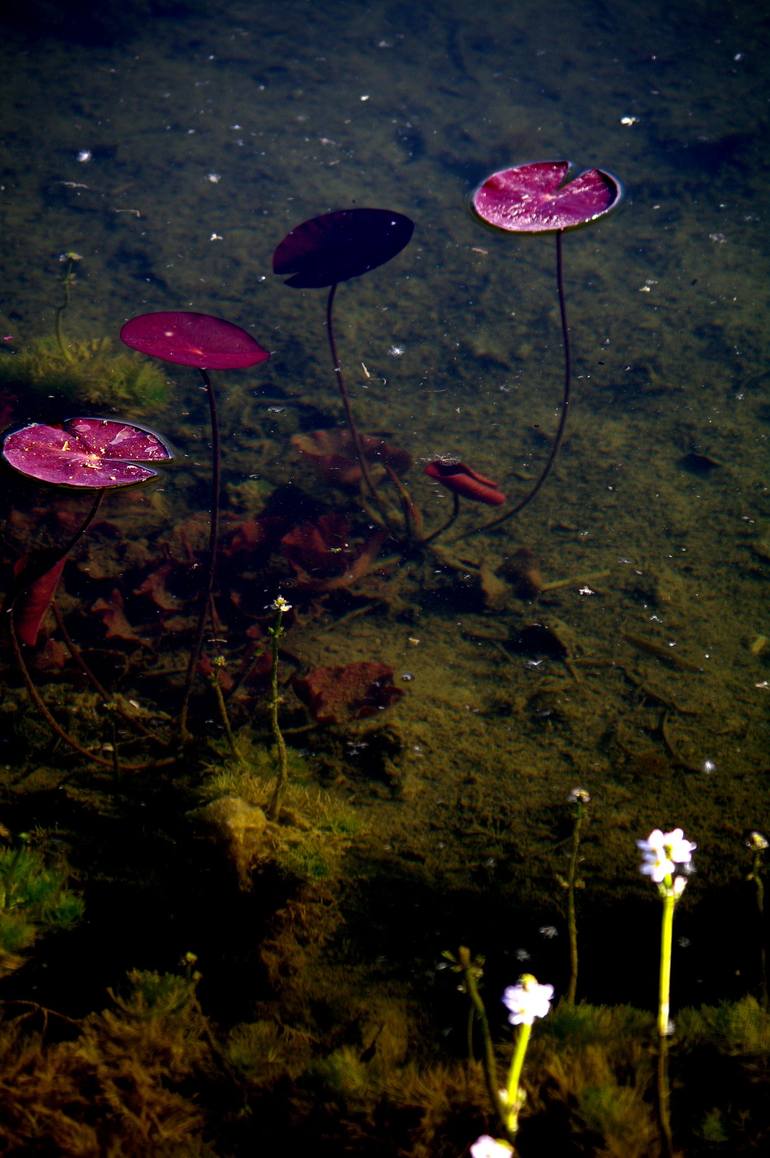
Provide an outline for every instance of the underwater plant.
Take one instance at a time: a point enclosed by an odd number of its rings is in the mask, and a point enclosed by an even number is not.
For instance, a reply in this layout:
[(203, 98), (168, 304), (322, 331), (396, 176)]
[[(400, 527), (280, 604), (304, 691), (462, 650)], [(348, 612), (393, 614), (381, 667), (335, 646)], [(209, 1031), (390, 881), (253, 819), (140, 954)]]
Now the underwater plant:
[(472, 207), (479, 219), (489, 226), (508, 232), (525, 233), (554, 232), (556, 241), (556, 275), (564, 359), (564, 375), (560, 417), (547, 459), (536, 481), (525, 496), (499, 517), (468, 533), (473, 534), (497, 527), (518, 513), (534, 499), (549, 475), (561, 445), (566, 425), (571, 395), (571, 353), (564, 284), (562, 242), (564, 232), (603, 217), (619, 204), (623, 191), (618, 179), (606, 171), (594, 168), (568, 179), (572, 165), (568, 160), (527, 163), (495, 172), (485, 179), (472, 195)]
[(326, 308), (326, 333), (334, 371), (348, 427), (366, 491), (387, 524), (371, 472), (366, 448), (354, 418), (350, 398), (337, 351), (333, 317), (335, 294), (340, 283), (362, 275), (392, 259), (410, 242), (415, 224), (403, 214), (379, 208), (355, 208), (328, 213), (307, 220), (290, 231), (277, 247), (273, 256), (273, 271), (280, 276), (290, 275), (285, 284), (294, 288), (328, 288)]
[(275, 613), (274, 621), (268, 629), (271, 643), (271, 698), (270, 705), (271, 727), (278, 760), (278, 768), (274, 790), (267, 809), (268, 819), (274, 820), (279, 816), (281, 800), (288, 782), (288, 757), (286, 745), (280, 724), (279, 711), (281, 700), (279, 689), (279, 656), (280, 642), (285, 632), (283, 625), (283, 616), (293, 609), (283, 596), (278, 596), (270, 606)]
[(0, 976), (10, 973), (22, 964), (24, 953), (44, 932), (71, 927), (83, 915), (83, 901), (66, 887), (66, 873), (59, 868), (47, 866), (42, 856), (31, 847), (0, 848)]
[(568, 803), (574, 806), (574, 816), (567, 875), (565, 879), (559, 878), (559, 882), (567, 893), (567, 921), (570, 967), (570, 972), (565, 1001), (574, 1005), (576, 997), (579, 962), (576, 905), (575, 891), (583, 885), (578, 875), (581, 832), (591, 798), (590, 793), (582, 787), (576, 787), (571, 790), (568, 796)]
[[(94, 417), (69, 418), (59, 426), (34, 423), (7, 434), (2, 442), (2, 458), (17, 472), (30, 479), (64, 487), (97, 491), (87, 514), (68, 541), (58, 548), (26, 556), (17, 561), (14, 583), (5, 605), (11, 642), (17, 664), (31, 698), (53, 731), (72, 748), (98, 762), (112, 767), (115, 761), (86, 750), (55, 721), (36, 688), (22, 651), (22, 645), (34, 647), (43, 620), (55, 597), (56, 588), (69, 555), (86, 534), (97, 515), (107, 491), (145, 482), (158, 476), (156, 470), (141, 464), (167, 462), (173, 457), (170, 448), (156, 433), (130, 423)], [(80, 666), (107, 700), (107, 694), (80, 658)]]
[(33, 393), (41, 397), (60, 395), (80, 404), (114, 408), (159, 406), (167, 401), (167, 385), (165, 377), (156, 367), (129, 353), (116, 351), (109, 337), (73, 339), (65, 335), (63, 321), (71, 300), (71, 292), (76, 282), (76, 267), (82, 259), (79, 254), (69, 251), (59, 256), (65, 268), (62, 276), (63, 298), (55, 310), (54, 333), (32, 340), (0, 358), (0, 391), (11, 390), (15, 393)]
[(765, 906), (764, 873), (765, 869), (764, 860), (770, 843), (762, 832), (754, 830), (749, 833), (745, 843), (753, 855), (751, 869), (746, 879), (754, 886), (756, 908), (758, 916), (759, 936), (759, 974), (760, 1002), (763, 1009), (768, 1010), (768, 984), (767, 957), (764, 926)]
[(522, 975), (516, 985), (505, 987), (502, 1000), (508, 1011), (508, 1020), (511, 1025), (519, 1027), (504, 1089), (499, 1086), (496, 1062), (485, 1008), (478, 986), (482, 971), (481, 964), (472, 960), (468, 948), (461, 946), (455, 959), (448, 952), (443, 955), (453, 963), (453, 968), (462, 974), (464, 990), (467, 994), (482, 1031), (483, 1047), (482, 1061), (487, 1089), (496, 1115), (505, 1138), (501, 1140), (482, 1135), (471, 1150), (475, 1158), (491, 1158), (513, 1153), (512, 1144), (519, 1129), (519, 1117), (525, 1098), (521, 1083), (524, 1062), (534, 1022), (549, 1013), (554, 992), (553, 986), (540, 984), (532, 974)]
[(246, 331), (224, 319), (191, 311), (160, 311), (137, 316), (125, 323), (120, 332), (121, 341), (132, 348), (163, 361), (197, 368), (201, 375), (209, 406), (211, 437), (211, 503), (208, 552), (203, 596), (196, 635), (190, 654), (179, 720), (180, 734), (183, 742), (188, 736), (187, 722), (192, 685), (202, 652), (206, 622), (212, 613), (219, 535), (221, 476), (221, 444), (216, 397), (209, 371), (252, 367), (269, 359), (269, 353)]
[(657, 1016), (658, 1050), (658, 1110), (662, 1145), (665, 1155), (673, 1155), (669, 1105), (670, 1097), (667, 1062), (668, 1039), (673, 1030), (670, 1020), (670, 991), (674, 910), (686, 887), (688, 874), (692, 871), (692, 853), (698, 846), (685, 838), (681, 827), (664, 833), (659, 829), (654, 829), (646, 840), (636, 841), (644, 859), (640, 871), (657, 884), (663, 907), (661, 935), (658, 1012)]

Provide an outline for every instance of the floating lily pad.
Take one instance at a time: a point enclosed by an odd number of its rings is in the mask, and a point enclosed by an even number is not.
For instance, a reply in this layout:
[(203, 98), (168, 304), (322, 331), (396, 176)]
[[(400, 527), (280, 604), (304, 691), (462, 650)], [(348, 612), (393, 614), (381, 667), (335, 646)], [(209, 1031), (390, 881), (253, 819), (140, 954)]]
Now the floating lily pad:
[(385, 263), (398, 254), (410, 241), (415, 225), (406, 215), (384, 209), (356, 208), (331, 212), (309, 219), (292, 230), (275, 249), (273, 260), (273, 271), (280, 275), (292, 274), (285, 284), (297, 288), (316, 288), (327, 287), (361, 275)]
[(207, 370), (218, 370), (244, 368), (266, 361), (270, 355), (251, 335), (237, 325), (210, 315), (186, 311), (160, 311), (134, 317), (121, 328), (120, 338), (126, 345), (143, 353), (171, 363), (191, 366)]
[(88, 417), (68, 418), (60, 427), (35, 423), (7, 435), (3, 442), (2, 454), (9, 465), (26, 476), (40, 481), (77, 488), (116, 488), (145, 481), (156, 476), (157, 472), (138, 463), (168, 461), (173, 457), (169, 448), (157, 434), (136, 425), (114, 420)]
[(596, 168), (583, 171), (571, 180), (566, 180), (572, 167), (570, 161), (560, 160), (525, 164), (492, 173), (474, 193), (472, 203), (477, 215), (489, 225), (511, 232), (543, 232), (573, 228), (601, 217), (614, 208), (622, 198), (622, 185), (612, 174)]

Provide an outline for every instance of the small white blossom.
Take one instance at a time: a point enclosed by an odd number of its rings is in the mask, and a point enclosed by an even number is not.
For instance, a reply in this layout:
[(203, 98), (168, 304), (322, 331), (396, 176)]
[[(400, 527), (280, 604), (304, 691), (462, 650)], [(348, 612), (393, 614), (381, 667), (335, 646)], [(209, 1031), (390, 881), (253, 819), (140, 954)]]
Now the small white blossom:
[(283, 613), (290, 611), (292, 607), (283, 596), (279, 595), (276, 598), (270, 606), (272, 610), (274, 610)]
[(506, 1142), (494, 1139), (488, 1135), (482, 1135), (471, 1145), (470, 1150), (472, 1158), (509, 1158), (513, 1153), (512, 1147)]
[(746, 841), (746, 846), (754, 851), (764, 851), (768, 849), (768, 840), (761, 832), (754, 830), (749, 835)]
[(588, 804), (591, 799), (590, 793), (585, 789), (581, 787), (574, 787), (569, 793), (567, 799), (568, 803)]
[(525, 1024), (532, 1025), (535, 1019), (544, 1017), (548, 1014), (554, 991), (553, 985), (540, 985), (532, 974), (524, 974), (515, 986), (510, 986), (505, 989), (502, 1000), (509, 1011), (509, 1022), (513, 1025)]
[[(664, 834), (660, 829), (655, 829), (645, 841), (637, 841), (637, 845), (642, 852), (643, 858), (641, 869), (642, 874), (650, 876), (654, 883), (661, 884), (678, 871), (690, 872), (692, 853), (696, 848), (696, 844), (684, 838), (683, 830), (678, 828)], [(680, 896), (685, 884), (684, 878), (680, 877), (681, 885), (675, 884), (675, 895)]]

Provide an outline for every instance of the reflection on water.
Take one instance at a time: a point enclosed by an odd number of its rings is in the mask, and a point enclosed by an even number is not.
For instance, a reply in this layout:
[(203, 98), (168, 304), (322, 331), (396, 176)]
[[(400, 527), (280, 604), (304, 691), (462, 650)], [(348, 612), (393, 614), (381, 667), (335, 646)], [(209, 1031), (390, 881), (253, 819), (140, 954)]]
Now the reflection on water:
[[(580, 899), (583, 1000), (652, 1004), (657, 918), (637, 865), (635, 839), (679, 824), (698, 845), (697, 870), (676, 920), (691, 944), (675, 963), (675, 1005), (741, 997), (758, 982), (745, 833), (767, 828), (768, 567), (766, 345), (765, 132), (767, 30), (752, 6), (576, 5), (420, 4), (141, 4), (115, 10), (33, 4), (5, 25), (2, 74), (4, 276), (0, 310), (0, 416), (4, 429), (76, 416), (115, 418), (155, 430), (174, 446), (174, 462), (146, 486), (108, 495), (61, 570), (54, 609), (41, 591), (37, 643), (2, 643), (2, 818), (14, 847), (22, 840), (85, 896), (86, 921), (54, 936), (8, 947), (7, 994), (77, 1015), (98, 1008), (131, 967), (166, 972), (194, 951), (204, 1014), (219, 1024), (254, 1114), (276, 1081), (298, 1083), (292, 1111), (307, 1119), (311, 1070), (332, 1102), (358, 1072), (363, 1116), (416, 1048), (418, 1004), (429, 1026), (420, 1049), (441, 1060), (442, 1030), (465, 1016), (435, 968), (443, 950), (464, 942), (487, 955), (489, 999), (526, 965), (563, 992), (568, 983), (562, 894), (573, 788), (591, 790)], [(546, 486), (518, 517), (480, 535), (487, 508), (439, 482), (430, 464), (461, 462), (516, 504), (539, 477), (558, 423), (563, 371), (553, 238), (488, 231), (469, 211), (470, 193), (490, 172), (526, 161), (565, 159), (619, 175), (627, 193), (618, 211), (566, 236), (562, 253), (575, 378), (565, 441)], [(300, 221), (348, 208), (386, 208), (415, 221), (414, 238), (395, 259), (334, 291), (336, 350), (365, 452), (363, 487), (327, 340), (326, 290), (288, 289), (272, 270), (273, 250)], [(243, 328), (272, 354), (263, 367), (213, 372), (222, 442), (221, 514), (213, 602), (204, 600), (211, 536), (210, 414), (199, 371), (127, 354), (118, 337), (128, 318), (162, 309), (212, 314)], [(18, 591), (21, 559), (61, 560), (93, 498), (35, 483), (6, 469), (2, 498), (4, 591)], [(483, 1097), (452, 1090), (455, 1103), (475, 1107), (462, 1124), (398, 1143), (404, 1153), (457, 1153), (481, 1131)], [(217, 1153), (236, 1153), (262, 1134), (214, 1111), (206, 1121)], [(201, 608), (207, 631), (194, 679), (188, 741), (180, 757), (178, 715)], [(281, 824), (265, 819), (281, 750), (275, 721), (287, 745), (288, 781)], [(319, 1124), (331, 1152), (395, 1153), (356, 1142), (349, 1100), (343, 1133)], [(648, 925), (651, 944), (629, 960), (626, 940)], [(271, 1140), (286, 1123), (274, 1111), (263, 1129)], [(275, 636), (277, 595), (291, 604)], [(187, 974), (175, 999), (191, 1013)], [(459, 1029), (448, 1052), (464, 1054)]]

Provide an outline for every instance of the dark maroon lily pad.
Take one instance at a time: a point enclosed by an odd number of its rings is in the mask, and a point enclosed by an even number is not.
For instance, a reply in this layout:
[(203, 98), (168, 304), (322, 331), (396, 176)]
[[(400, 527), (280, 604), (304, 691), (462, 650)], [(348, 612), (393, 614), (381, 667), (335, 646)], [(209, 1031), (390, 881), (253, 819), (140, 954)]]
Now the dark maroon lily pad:
[(121, 329), (120, 338), (126, 345), (143, 353), (168, 362), (209, 370), (245, 368), (266, 361), (270, 355), (243, 329), (225, 320), (210, 315), (186, 311), (161, 311), (137, 316), (127, 322)]
[(66, 420), (60, 427), (34, 423), (7, 435), (3, 442), (2, 455), (13, 468), (28, 477), (46, 482), (70, 487), (108, 489), (140, 483), (156, 476), (157, 472), (138, 463), (168, 461), (173, 457), (169, 448), (157, 434), (136, 425), (119, 421), (88, 417), (79, 417)]
[(584, 171), (567, 181), (572, 165), (568, 160), (529, 163), (493, 173), (482, 183), (473, 195), (472, 204), (477, 215), (489, 225), (511, 232), (542, 232), (572, 228), (597, 219), (612, 210), (622, 198), (622, 185), (612, 174), (596, 168)]
[(297, 288), (316, 288), (327, 287), (361, 275), (385, 263), (398, 254), (410, 241), (415, 224), (405, 215), (390, 210), (370, 208), (355, 208), (332, 212), (309, 219), (292, 230), (276, 248), (273, 258), (273, 271), (279, 275), (292, 274), (285, 284)]

